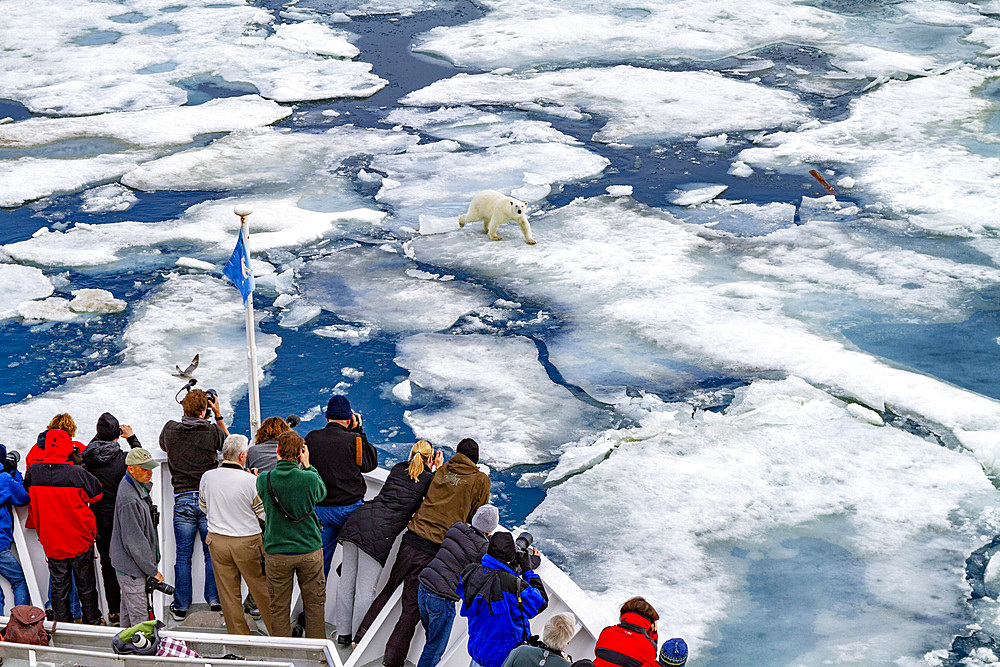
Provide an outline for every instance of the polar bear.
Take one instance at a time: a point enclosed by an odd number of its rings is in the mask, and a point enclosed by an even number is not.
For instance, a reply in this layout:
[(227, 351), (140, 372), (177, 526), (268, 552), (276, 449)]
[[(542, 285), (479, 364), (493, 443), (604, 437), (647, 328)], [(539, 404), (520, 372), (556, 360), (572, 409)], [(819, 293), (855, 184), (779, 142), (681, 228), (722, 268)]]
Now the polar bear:
[(493, 190), (484, 190), (474, 195), (467, 212), (458, 218), (459, 226), (464, 227), (467, 222), (483, 221), (484, 230), (492, 241), (498, 241), (502, 239), (497, 233), (498, 227), (503, 223), (509, 221), (516, 221), (519, 225), (527, 244), (532, 245), (536, 243), (532, 236), (530, 227), (526, 214), (526, 204)]

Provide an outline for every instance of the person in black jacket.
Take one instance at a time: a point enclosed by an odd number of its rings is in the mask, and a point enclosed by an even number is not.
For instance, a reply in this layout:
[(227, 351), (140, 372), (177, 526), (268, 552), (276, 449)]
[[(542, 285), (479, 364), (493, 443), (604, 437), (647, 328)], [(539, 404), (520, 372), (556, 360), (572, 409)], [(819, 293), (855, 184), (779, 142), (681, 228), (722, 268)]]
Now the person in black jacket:
[(119, 621), (120, 601), (120, 590), (117, 575), (110, 558), (110, 547), (114, 521), (114, 515), (118, 487), (126, 472), (126, 452), (122, 450), (118, 441), (123, 435), (131, 449), (140, 448), (141, 444), (129, 425), (120, 423), (114, 416), (106, 412), (99, 417), (95, 435), (82, 454), (83, 467), (100, 481), (103, 491), (101, 499), (91, 505), (97, 523), (97, 550), (100, 556), (101, 572), (109, 616), (109, 625), (117, 626)]
[(425, 630), (426, 640), (417, 667), (436, 667), (447, 646), (456, 613), (455, 605), (459, 598), (456, 590), (462, 571), (470, 564), (479, 562), (487, 552), (490, 536), (498, 525), (498, 508), (488, 503), (478, 509), (470, 525), (460, 521), (450, 527), (435, 558), (419, 575), (418, 604), (421, 622)]
[(213, 611), (222, 611), (218, 594), (209, 550), (206, 544), (208, 530), (206, 514), (198, 506), (201, 475), (218, 466), (218, 455), (229, 432), (221, 414), (218, 397), (196, 389), (189, 392), (182, 401), (183, 417), (180, 422), (170, 420), (163, 426), (159, 438), (159, 446), (166, 454), (174, 493), (173, 526), (175, 541), (175, 559), (174, 572), (175, 586), (174, 599), (168, 610), (176, 621), (184, 621), (193, 597), (191, 570), (196, 534), (201, 536), (205, 563), (205, 577), (204, 596)]
[(323, 546), (324, 574), (328, 577), (333, 555), (341, 529), (352, 513), (362, 505), (366, 490), (366, 484), (362, 474), (374, 470), (378, 465), (376, 449), (368, 441), (362, 427), (361, 415), (352, 411), (348, 399), (340, 394), (330, 398), (326, 411), (327, 424), (325, 428), (312, 431), (305, 438), (311, 461), (326, 485), (327, 496), (314, 508), (322, 526), (321, 538)]
[(423, 500), (437, 467), (443, 460), (443, 454), (435, 451), (428, 441), (420, 440), (412, 447), (408, 462), (397, 463), (391, 470), (379, 494), (354, 512), (344, 524), (338, 539), (343, 549), (343, 561), (340, 581), (338, 585), (335, 618), (339, 645), (351, 645), (353, 633), (375, 597), (379, 575), (387, 560), (394, 542)]

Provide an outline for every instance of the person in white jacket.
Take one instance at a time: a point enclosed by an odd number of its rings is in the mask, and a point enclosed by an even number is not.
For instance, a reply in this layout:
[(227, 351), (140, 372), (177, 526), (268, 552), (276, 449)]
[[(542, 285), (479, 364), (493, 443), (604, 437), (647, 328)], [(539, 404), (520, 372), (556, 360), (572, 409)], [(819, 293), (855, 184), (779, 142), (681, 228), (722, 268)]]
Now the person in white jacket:
[(251, 634), (245, 618), (241, 598), (241, 577), (245, 582), (259, 609), (267, 630), (271, 633), (271, 621), (268, 589), (262, 566), (264, 557), (261, 524), (264, 518), (264, 507), (256, 489), (256, 477), (244, 469), (248, 448), (246, 436), (235, 434), (227, 437), (222, 448), (223, 462), (219, 467), (204, 473), (200, 482), (199, 505), (207, 516), (208, 532), (206, 541), (212, 558), (215, 578), (227, 630), (231, 634)]

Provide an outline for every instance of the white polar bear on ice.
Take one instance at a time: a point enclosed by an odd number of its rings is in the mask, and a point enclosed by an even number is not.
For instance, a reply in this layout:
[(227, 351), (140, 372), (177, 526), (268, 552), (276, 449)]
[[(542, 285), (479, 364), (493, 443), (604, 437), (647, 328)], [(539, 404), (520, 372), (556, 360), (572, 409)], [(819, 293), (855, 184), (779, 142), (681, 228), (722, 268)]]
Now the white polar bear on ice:
[(526, 214), (526, 204), (493, 190), (484, 190), (474, 195), (467, 212), (458, 218), (459, 226), (464, 227), (466, 223), (483, 220), (484, 230), (492, 241), (498, 241), (502, 239), (497, 233), (498, 227), (503, 223), (509, 221), (516, 221), (519, 225), (527, 244), (532, 245), (536, 243), (532, 236), (530, 227)]

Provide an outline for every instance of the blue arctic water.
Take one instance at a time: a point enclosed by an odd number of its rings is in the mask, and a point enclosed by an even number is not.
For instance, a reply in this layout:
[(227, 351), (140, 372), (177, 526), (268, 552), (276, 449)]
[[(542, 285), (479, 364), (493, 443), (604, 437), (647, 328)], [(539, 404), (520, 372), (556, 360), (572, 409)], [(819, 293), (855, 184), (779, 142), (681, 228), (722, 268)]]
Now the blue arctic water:
[[(383, 465), (404, 459), (415, 435), (403, 419), (403, 406), (386, 399), (389, 389), (407, 374), (394, 363), (396, 337), (382, 333), (357, 346), (315, 335), (314, 329), (342, 322), (326, 311), (319, 318), (294, 330), (279, 327), (275, 318), (265, 319), (260, 328), (283, 339), (260, 393), (265, 415), (311, 414), (298, 430), (303, 433), (322, 424), (319, 407), (343, 378), (339, 369), (349, 366), (365, 372), (348, 390), (354, 408), (363, 413), (370, 438), (380, 444)], [(752, 624), (735, 619), (718, 628), (721, 638), (711, 657), (720, 664), (791, 662), (810, 644), (812, 622), (821, 610), (866, 603), (863, 569), (844, 549), (815, 538), (797, 538), (785, 544), (794, 556), (747, 561)], [(817, 197), (826, 193), (808, 174), (783, 174), (760, 171), (745, 179), (725, 173), (736, 154), (750, 144), (750, 134), (732, 133), (729, 145), (717, 153), (701, 153), (690, 141), (664, 146), (611, 147), (589, 141), (604, 119), (575, 122), (530, 112), (609, 159), (612, 166), (596, 179), (567, 185), (551, 195), (543, 207), (560, 207), (575, 198), (602, 195), (608, 185), (632, 185), (634, 199), (684, 217), (687, 213), (668, 204), (669, 193), (691, 182), (727, 184), (726, 197), (756, 203), (798, 203), (803, 195)], [(843, 335), (860, 349), (999, 399), (1000, 381), (984, 361), (995, 357), (1000, 315), (994, 294), (983, 294), (965, 322), (924, 324), (882, 318), (859, 322), (856, 312), (843, 319)], [(294, 116), (278, 124), (301, 132), (328, 128), (308, 125), (309, 113), (324, 109), (338, 110), (359, 126), (385, 128), (384, 118), (401, 96), (456, 71), (439, 61), (411, 56), (408, 46), (413, 35), (435, 26), (468, 21), (483, 14), (472, 2), (460, 2), (446, 11), (423, 12), (410, 17), (362, 16), (349, 23), (364, 57), (390, 85), (369, 99), (298, 104)], [(0, 403), (14, 402), (60, 385), (64, 381), (114, 362), (119, 337), (133, 310), (118, 315), (63, 324), (24, 325), (10, 320), (0, 323), (0, 344), (4, 382)], [(125, 220), (154, 221), (175, 218), (191, 205), (227, 195), (219, 192), (138, 192), (138, 201), (128, 212), (80, 213), (80, 195), (74, 194), (0, 212), (0, 243), (23, 240), (43, 226), (81, 222), (96, 224)], [(75, 288), (92, 286), (108, 289), (133, 304), (163, 280), (163, 270), (136, 268), (122, 271), (70, 272), (69, 281)], [(544, 497), (544, 489), (516, 486), (522, 474), (547, 468), (523, 466), (491, 474), (505, 524), (517, 526)], [(251, 85), (213, 77), (198, 77), (177, 82), (187, 91), (189, 105), (254, 91)], [(828, 58), (819, 51), (781, 44), (752, 55), (815, 72), (828, 69)], [(736, 386), (752, 378), (721, 377), (708, 369), (692, 369), (693, 385), (681, 388), (641, 387), (674, 400), (693, 390)], [(546, 344), (561, 326), (556, 319), (516, 333), (532, 337), (549, 378), (560, 384), (568, 384), (548, 357)], [(818, 119), (838, 118), (865, 83), (859, 82), (836, 99), (802, 96)], [(964, 258), (970, 251), (961, 244), (919, 237), (894, 240), (947, 256)], [(731, 58), (709, 63), (673, 62), (657, 65), (668, 69), (707, 68), (723, 72), (739, 64)], [(0, 100), (0, 117), (27, 118), (30, 114), (19, 104)], [(80, 155), (100, 148), (88, 142), (67, 142), (63, 149)], [(88, 45), (114, 41), (110, 33), (83, 38)], [(567, 386), (579, 400), (600, 404), (579, 387)], [(780, 605), (791, 600), (803, 615), (783, 614)], [(145, 17), (129, 13), (116, 18), (122, 22), (139, 22)], [(247, 414), (245, 397), (234, 406), (236, 415)], [(751, 637), (749, 630), (769, 625), (768, 633)], [(783, 83), (764, 73), (762, 83), (776, 86)], [(267, 1), (263, 4), (277, 13), (283, 3)], [(172, 400), (174, 388), (164, 388), (164, 400)], [(232, 430), (247, 433), (242, 419)], [(266, 310), (270, 300), (261, 297), (257, 305)], [(504, 297), (494, 286), (479, 284)], [(456, 280), (474, 280), (456, 273)]]

